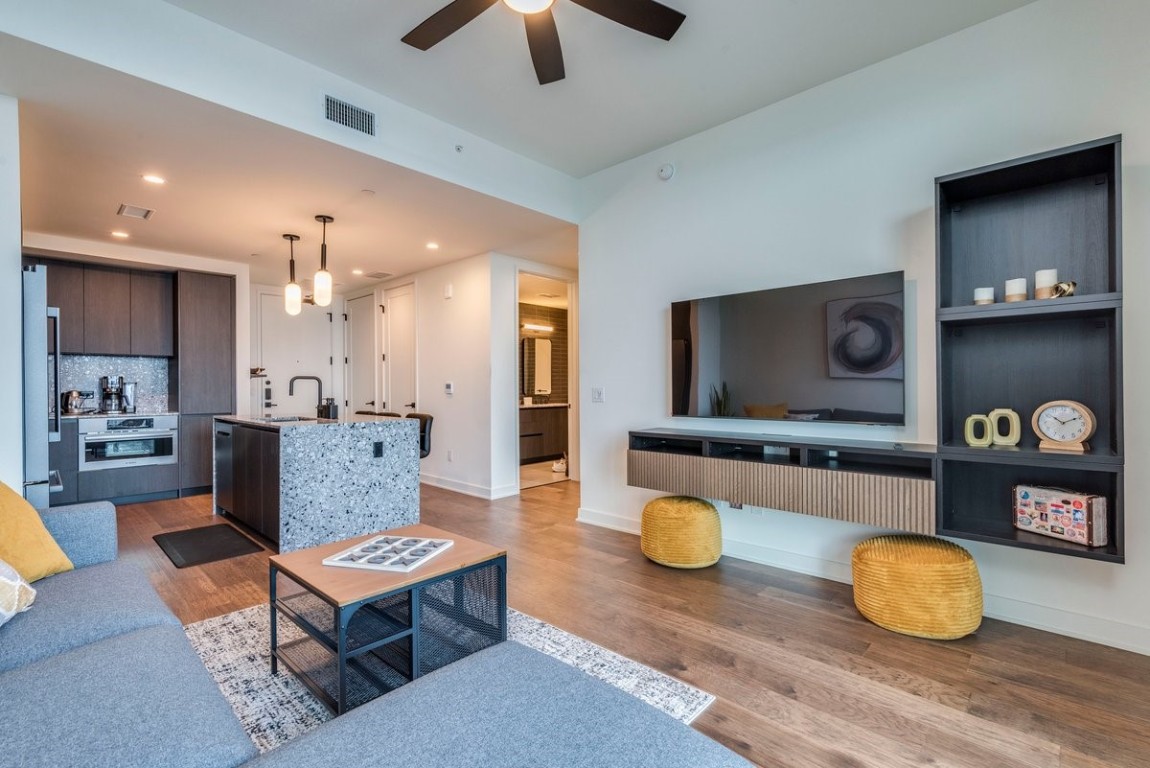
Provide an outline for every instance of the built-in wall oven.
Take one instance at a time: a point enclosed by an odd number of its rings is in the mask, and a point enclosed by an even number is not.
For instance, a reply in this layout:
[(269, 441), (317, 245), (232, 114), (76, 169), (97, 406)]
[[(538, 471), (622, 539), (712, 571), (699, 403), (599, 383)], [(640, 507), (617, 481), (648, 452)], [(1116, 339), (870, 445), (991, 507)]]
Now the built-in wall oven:
[(139, 417), (110, 417), (80, 418), (78, 429), (79, 451), (79, 471), (88, 471), (124, 467), (169, 464), (177, 463), (178, 454), (178, 415), (156, 415)]

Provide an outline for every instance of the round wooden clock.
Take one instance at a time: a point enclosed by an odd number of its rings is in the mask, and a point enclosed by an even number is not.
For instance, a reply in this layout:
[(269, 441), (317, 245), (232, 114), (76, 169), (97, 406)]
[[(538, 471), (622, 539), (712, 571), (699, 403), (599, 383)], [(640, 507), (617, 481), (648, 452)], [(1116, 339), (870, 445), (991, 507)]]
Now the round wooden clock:
[(1093, 435), (1096, 428), (1096, 419), (1094, 413), (1082, 403), (1071, 400), (1055, 400), (1040, 405), (1035, 411), (1032, 418), (1032, 425), (1035, 432), (1040, 439), (1038, 449), (1081, 453), (1090, 449), (1086, 441)]

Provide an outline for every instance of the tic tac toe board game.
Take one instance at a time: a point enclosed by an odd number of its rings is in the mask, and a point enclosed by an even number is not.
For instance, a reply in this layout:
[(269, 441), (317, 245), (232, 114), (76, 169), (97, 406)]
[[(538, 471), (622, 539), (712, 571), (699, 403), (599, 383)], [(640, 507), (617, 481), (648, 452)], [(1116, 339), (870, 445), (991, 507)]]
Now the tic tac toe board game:
[(454, 542), (448, 539), (433, 539), (427, 538), (381, 535), (360, 543), (327, 558), (322, 561), (324, 565), (393, 572), (410, 572), (451, 547)]

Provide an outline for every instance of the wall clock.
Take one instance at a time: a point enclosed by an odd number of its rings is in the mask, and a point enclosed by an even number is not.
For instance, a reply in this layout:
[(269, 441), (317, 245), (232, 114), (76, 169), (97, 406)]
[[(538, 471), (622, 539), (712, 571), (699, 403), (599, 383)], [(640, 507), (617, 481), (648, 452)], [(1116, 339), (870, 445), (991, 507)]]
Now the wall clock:
[(1094, 413), (1082, 403), (1071, 400), (1055, 400), (1040, 405), (1035, 411), (1032, 418), (1032, 427), (1040, 439), (1038, 449), (1081, 453), (1090, 449), (1086, 442), (1093, 434), (1096, 428), (1096, 419)]

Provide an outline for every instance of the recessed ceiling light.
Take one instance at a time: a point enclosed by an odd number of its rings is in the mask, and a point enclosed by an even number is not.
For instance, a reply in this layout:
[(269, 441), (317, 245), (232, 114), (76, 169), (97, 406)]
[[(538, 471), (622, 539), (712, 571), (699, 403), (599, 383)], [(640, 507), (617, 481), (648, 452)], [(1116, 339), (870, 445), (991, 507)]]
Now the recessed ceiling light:
[(125, 239), (129, 238), (129, 233), (122, 231), (112, 231), (111, 234), (114, 238)]
[(428, 242), (425, 247), (430, 250), (438, 250), (440, 245), (436, 242)]
[(158, 185), (162, 185), (166, 183), (166, 179), (158, 175), (152, 174), (146, 174), (142, 176), (144, 181), (153, 184)]
[(352, 272), (353, 275), (360, 276), (364, 274), (364, 270), (360, 269), (353, 269)]

